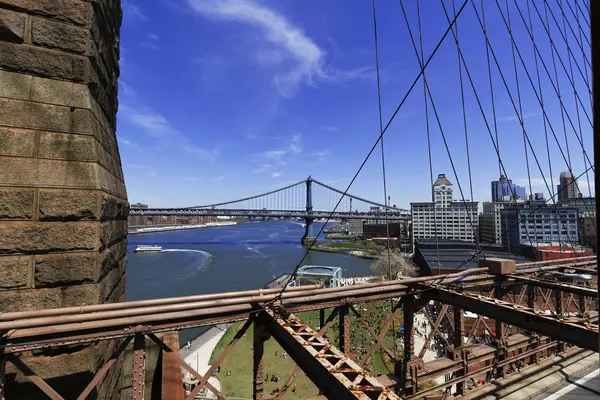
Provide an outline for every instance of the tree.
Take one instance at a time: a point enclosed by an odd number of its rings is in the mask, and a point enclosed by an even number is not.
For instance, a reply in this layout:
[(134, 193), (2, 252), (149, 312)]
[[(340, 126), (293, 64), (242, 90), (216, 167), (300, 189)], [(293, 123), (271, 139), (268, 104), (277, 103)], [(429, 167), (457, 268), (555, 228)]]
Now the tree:
[(387, 280), (394, 280), (399, 279), (402, 277), (412, 277), (417, 276), (417, 268), (408, 255), (395, 251), (390, 251), (389, 256), (386, 250), (376, 259), (372, 263), (370, 267), (371, 270), (375, 275), (384, 277)]

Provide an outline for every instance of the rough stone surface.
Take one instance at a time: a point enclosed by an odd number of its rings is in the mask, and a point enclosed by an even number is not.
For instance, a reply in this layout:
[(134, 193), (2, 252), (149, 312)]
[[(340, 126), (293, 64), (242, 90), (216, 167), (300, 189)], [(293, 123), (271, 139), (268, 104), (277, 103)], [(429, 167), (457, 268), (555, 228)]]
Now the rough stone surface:
[(103, 251), (100, 256), (100, 276), (103, 276), (116, 266), (118, 266), (119, 261), (123, 259), (126, 255), (127, 249), (127, 241), (126, 240), (117, 243)]
[(19, 288), (28, 286), (28, 279), (30, 267), (30, 257), (26, 256), (0, 256), (0, 289)]
[(28, 130), (5, 128), (0, 127), (0, 155), (33, 156), (35, 138), (36, 132)]
[(56, 52), (36, 47), (26, 46), (4, 42), (0, 42), (0, 67), (10, 70), (23, 72), (50, 78), (56, 78), (67, 79), (77, 82), (82, 82), (86, 81), (87, 73), (87, 65), (90, 62), (80, 56), (60, 52)]
[(0, 70), (0, 97), (15, 99), (25, 100), (28, 98), (31, 86), (32, 76), (3, 70)]
[(2, 175), (0, 175), (0, 183), (18, 186), (56, 187), (73, 188), (92, 189), (96, 188), (97, 175), (96, 164), (87, 162), (79, 162), (69, 161), (4, 157), (0, 156), (0, 171), (2, 171)]
[(98, 286), (95, 284), (84, 284), (69, 287), (65, 287), (42, 289), (26, 289), (14, 291), (0, 291), (0, 309), (6, 312), (35, 310), (39, 309), (77, 306), (89, 304), (96, 304), (100, 302), (98, 296)]
[(84, 254), (69, 254), (36, 256), (35, 263), (35, 273), (34, 277), (35, 287), (60, 286), (73, 285), (83, 283), (90, 283), (95, 282), (98, 278), (98, 258), (97, 253), (86, 253)]
[(25, 20), (26, 16), (23, 14), (1, 9), (0, 10), (0, 40), (10, 42), (22, 43), (24, 39), (25, 29)]
[(85, 219), (90, 220), (97, 219), (98, 213), (97, 193), (93, 191), (67, 190), (40, 190), (39, 195), (39, 220), (80, 220)]
[(108, 247), (116, 241), (120, 240), (126, 237), (127, 231), (127, 220), (117, 221), (110, 220), (108, 221), (103, 221), (100, 226), (100, 243), (102, 248)]
[(75, 250), (97, 250), (96, 237), (97, 226), (92, 222), (75, 222), (71, 223), (61, 222), (44, 222), (40, 223), (34, 222), (4, 222), (0, 224), (0, 254), (47, 252), (55, 252)]
[(103, 220), (112, 219), (127, 219), (129, 212), (129, 206), (128, 202), (122, 199), (110, 195), (102, 195), (101, 212), (100, 218)]
[(36, 77), (31, 77), (31, 83), (27, 98), (32, 101), (65, 106), (83, 108), (90, 108), (90, 102), (89, 91), (86, 85), (84, 84), (52, 79)]
[(84, 29), (60, 23), (54, 22), (39, 18), (33, 18), (32, 22), (31, 39), (33, 44), (51, 48), (64, 50), (79, 53), (83, 53), (87, 50), (88, 31)]
[[(56, 131), (68, 133), (75, 133), (92, 134), (92, 116), (90, 110), (80, 109), (75, 109), (68, 107), (26, 102), (7, 99), (0, 99), (0, 125), (24, 128), (38, 129), (48, 131)], [(2, 57), (0, 57), (1, 64)]]
[(34, 191), (30, 189), (14, 189), (0, 188), (0, 219), (15, 219), (26, 220), (31, 219), (33, 215)]
[(22, 10), (26, 10), (32, 14), (39, 15), (54, 19), (59, 21), (68, 22), (80, 25), (86, 25), (89, 20), (90, 14), (90, 9), (89, 4), (82, 0), (0, 0), (0, 4), (5, 4)]
[(95, 141), (92, 136), (55, 133), (42, 132), (39, 137), (38, 152), (38, 157), (77, 161), (96, 161), (94, 149)]

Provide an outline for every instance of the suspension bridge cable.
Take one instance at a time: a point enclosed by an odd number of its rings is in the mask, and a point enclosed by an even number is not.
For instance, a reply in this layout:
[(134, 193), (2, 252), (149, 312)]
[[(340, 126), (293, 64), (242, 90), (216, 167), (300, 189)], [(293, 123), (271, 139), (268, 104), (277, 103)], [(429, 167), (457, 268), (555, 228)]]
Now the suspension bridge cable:
[[(459, 53), (460, 49), (460, 44), (458, 30), (458, 23), (456, 23), (454, 28), (455, 32), (455, 40), (457, 51), (457, 60), (459, 72), (460, 89), (463, 118), (464, 131), (467, 160), (469, 182), (470, 192), (470, 198), (471, 202), (473, 202), (474, 201), (473, 192), (472, 175), (471, 168), (471, 163), (469, 147), (469, 141), (467, 125), (467, 116), (466, 111), (462, 69), (463, 71), (461, 60)], [(476, 243), (479, 243), (479, 235), (476, 228), (474, 234)], [(453, 12), (456, 15), (456, 7), (455, 0), (452, 0)], [(471, 203), (471, 207), (474, 204)]]
[[(583, 154), (584, 168), (587, 169), (587, 160), (585, 156), (585, 152), (583, 132), (582, 130), (579, 109), (579, 105), (575, 99), (576, 114), (578, 123), (579, 135), (578, 139), (581, 145), (582, 150)], [(563, 25), (564, 25), (568, 22), (564, 12), (562, 10), (562, 0), (557, 1), (561, 10)], [(569, 70), (573, 78), (573, 74), (574, 75), (571, 57), (569, 57)], [(591, 188), (589, 178), (589, 174), (586, 174), (587, 184), (590, 196), (591, 198)], [(585, 72), (586, 77), (587, 75), (587, 68), (584, 62)], [(568, 38), (565, 39), (568, 48), (569, 46)], [(577, 131), (574, 132), (577, 138)], [(585, 82), (589, 85), (589, 81)], [(576, 189), (579, 191), (579, 188)]]
[[(518, 107), (515, 111), (519, 120), (522, 132), (523, 143), (528, 183), (531, 198), (533, 199), (533, 191), (532, 186), (528, 152), (527, 143), (527, 134), (524, 121), (522, 106), (520, 85), (519, 84), (515, 50), (515, 42), (513, 36), (509, 9), (508, 0), (505, 1), (508, 17), (508, 23), (506, 24), (511, 40), (511, 50), (514, 73), (517, 93)], [(537, 248), (539, 246), (539, 242), (537, 238), (537, 228), (534, 236)], [(496, 4), (501, 13), (501, 8), (498, 0), (496, 0)], [(549, 194), (551, 194), (552, 190), (549, 190)]]
[[(514, 109), (519, 119), (526, 142), (528, 143), (537, 166), (546, 187), (549, 193), (552, 193), (548, 186), (547, 180), (545, 176), (542, 168), (534, 149), (533, 145), (525, 128), (522, 113), (522, 109), (517, 111), (512, 94), (511, 94), (505, 79), (494, 53), (493, 48), (490, 49), (497, 64), (498, 69), (501, 76)], [(501, 15), (503, 21), (509, 33), (514, 50), (519, 57), (526, 75), (540, 105), (543, 103), (540, 98), (524, 61), (512, 33), (512, 28), (510, 24), (510, 20), (506, 18), (498, 1), (496, 0), (496, 4)], [(560, 150), (564, 158), (564, 153), (563, 153), (551, 123), (544, 109), (542, 110), (544, 117), (548, 120), (548, 124), (556, 140)], [(555, 211), (560, 221), (560, 217), (556, 203), (554, 202)], [(520, 96), (520, 91), (518, 83), (517, 86), (517, 94)], [(515, 68), (515, 76), (516, 74), (516, 58), (513, 60)], [(571, 242), (567, 228), (567, 239)], [(523, 19), (526, 29), (528, 29), (526, 22), (523, 17)], [(567, 164), (570, 171), (571, 171), (569, 162)], [(529, 166), (527, 163), (528, 173), (529, 177)], [(536, 230), (536, 244), (537, 242), (537, 228)], [(518, 99), (520, 105), (520, 97)], [(522, 114), (518, 114), (520, 110)], [(566, 157), (564, 162), (567, 162)], [(508, 0), (506, 2), (508, 7)], [(476, 12), (478, 17), (480, 15)], [(515, 55), (513, 51), (513, 57)]]
[[(313, 183), (314, 183), (337, 193), (343, 196), (350, 197), (357, 200), (367, 203), (374, 206), (382, 207), (386, 208), (386, 205), (368, 200), (354, 195), (350, 193), (345, 193), (342, 191), (317, 180), (313, 178)], [(408, 210), (388, 205), (387, 208), (394, 211), (403, 212), (407, 212)]]
[[(446, 137), (433, 97), (429, 84), (427, 82), (426, 86), (427, 92), (438, 127), (440, 131), (445, 148), (460, 192), (462, 201), (468, 218), (472, 229), (474, 233), (474, 237), (477, 238), (476, 230), (476, 226), (474, 223), (472, 214), (473, 208), (473, 202), (471, 201), (471, 207), (468, 208), (460, 180)], [(422, 65), (422, 60), (420, 57), (413, 34), (410, 35), (416, 56), (420, 65)], [(405, 21), (410, 32), (412, 31), (403, 7), (402, 8)], [(477, 248), (479, 249), (479, 243), (476, 241)], [(452, 32), (454, 36), (454, 31), (452, 28)]]
[[(567, 57), (571, 57), (574, 59), (576, 67), (583, 80), (586, 84), (589, 93), (591, 91), (590, 82), (586, 76), (581, 69), (572, 52), (571, 48), (568, 43), (566, 27), (564, 27), (564, 32), (561, 28), (559, 23), (550, 6), (546, 0), (544, 0), (544, 8), (547, 8), (549, 10), (553, 20), (560, 35), (567, 47)], [(564, 15), (564, 11), (561, 3), (557, 2), (562, 15)], [(589, 40), (586, 36), (586, 41), (588, 42), (588, 46), (592, 47)], [(585, 56), (583, 60), (588, 61), (591, 68), (591, 64)]]
[[(531, 37), (534, 48), (533, 50), (536, 74), (538, 88), (540, 95), (541, 103), (541, 107), (543, 114), (545, 111), (545, 106), (543, 98), (543, 92), (541, 83), (541, 79), (539, 69), (538, 55), (535, 50), (535, 46), (536, 46), (530, 7), (527, 1), (528, 18), (530, 26), (532, 36)], [(555, 186), (554, 185), (553, 175), (552, 162), (550, 154), (550, 148), (548, 136), (548, 131), (547, 122), (544, 117), (543, 120), (544, 134), (547, 154), (547, 158), (549, 167), (550, 181), (551, 190), (550, 195), (553, 195)]]
[[(575, 17), (578, 28), (579, 36), (579, 42), (583, 43), (583, 38), (584, 36), (583, 29), (580, 22), (579, 13), (574, 13), (568, 1), (567, 4), (569, 8)], [(593, 93), (589, 93), (590, 103), (590, 107), (594, 108), (593, 107)], [(584, 58), (586, 57), (585, 50), (582, 45), (581, 47), (582, 57)], [(584, 64), (585, 72), (586, 77), (588, 75), (588, 71), (586, 65), (587, 64)], [(575, 0), (576, 5), (578, 0)], [(591, 66), (590, 69), (591, 71)]]
[[(425, 117), (427, 141), (428, 157), (429, 164), (430, 182), (431, 198), (432, 204), (435, 200), (433, 190), (434, 181), (433, 180), (432, 151), (431, 153), (431, 139), (429, 119), (429, 110), (427, 94), (427, 89), (426, 91), (427, 84), (426, 75), (423, 78), (423, 93), (425, 113)], [(434, 206), (434, 233), (436, 244), (436, 262), (438, 269), (438, 274), (440, 269), (439, 240), (437, 226), (437, 210)], [(422, 60), (424, 56), (423, 47), (422, 29), (420, 7), (420, 2), (417, 1), (417, 12), (419, 36), (419, 47), (421, 58)], [(403, 0), (400, 0), (400, 4), (405, 15)], [(410, 29), (408, 33), (412, 35), (412, 31)]]
[[(549, 30), (549, 26), (544, 23), (538, 8), (534, 0), (532, 4), (541, 22), (544, 29), (550, 40), (551, 47), (555, 50), (557, 57), (567, 77), (572, 88), (576, 91), (576, 86), (569, 76), (565, 65), (557, 49), (555, 44), (552, 40), (551, 35)], [(583, 108), (585, 114), (590, 126), (593, 126), (592, 120), (586, 110)], [(577, 99), (583, 107), (584, 106), (579, 95), (577, 93)], [(589, 91), (591, 90), (588, 86), (587, 89)], [(553, 11), (549, 10), (551, 13)]]
[[(565, 106), (561, 96), (560, 87), (554, 54), (556, 49), (552, 46), (551, 54), (553, 62), (553, 69), (556, 81), (556, 85), (536, 44), (535, 48), (537, 53), (538, 53), (539, 59), (557, 97), (561, 108), (561, 120), (565, 115), (572, 129), (576, 130), (575, 126)], [(521, 18), (530, 37), (532, 36), (521, 10), (516, 0), (515, 0), (515, 4)], [(593, 165), (586, 152), (585, 156), (588, 160), (589, 165)], [(550, 34), (549, 39), (551, 46), (553, 42)], [(539, 18), (541, 19), (541, 17), (538, 10), (536, 9)], [(566, 138), (566, 126), (563, 130)], [(543, 20), (541, 24), (545, 27)], [(535, 2), (532, 3), (535, 8)], [(576, 138), (580, 139), (576, 134)], [(567, 156), (571, 153), (567, 152)]]
[[(568, 168), (570, 174), (574, 177), (570, 156), (568, 152), (566, 157), (561, 147), (553, 127), (547, 114), (545, 109), (542, 106), (542, 112), (544, 119), (548, 121), (548, 125), (557, 144), (560, 152)], [(515, 42), (515, 47), (533, 90), (540, 105), (543, 105), (543, 99), (538, 94), (527, 67)], [(535, 45), (533, 34), (530, 30), (520, 9), (517, 4), (517, 9), (533, 44)], [(565, 138), (567, 149), (568, 151), (568, 139), (565, 126), (563, 124), (563, 130), (565, 134)], [(575, 134), (582, 147), (583, 143), (580, 139), (574, 127), (573, 127)], [(500, 12), (506, 25), (506, 21), (501, 9), (499, 8)], [(587, 154), (583, 146), (584, 159)], [(587, 210), (588, 204), (584, 202), (584, 206)], [(579, 190), (577, 184), (576, 185), (577, 190)], [(510, 39), (514, 42), (514, 38)]]
[[(462, 53), (462, 51), (459, 52), (466, 73), (477, 103), (486, 126), (489, 135), (497, 155), (498, 155), (501, 168), (508, 180), (509, 177), (499, 154), (499, 147), (492, 134), (492, 132), (481, 101), (476, 89), (472, 76)], [(484, 28), (484, 21), (479, 20), (486, 40), (486, 45), (492, 53), (497, 64), (497, 61), (487, 37), (487, 32)], [(443, 0), (440, 0), (447, 20), (451, 20), (444, 4)], [(453, 270), (455, 271), (460, 268), (468, 262), (472, 261), (476, 256), (479, 257), (477, 252), (473, 257), (462, 264), (456, 269)], [(511, 189), (516, 206), (516, 195), (514, 187), (512, 184), (509, 188)], [(528, 241), (531, 242), (527, 225), (526, 223), (525, 230)], [(495, 243), (499, 238), (497, 238), (486, 246), (486, 250), (491, 245)], [(506, 229), (507, 235), (514, 228), (514, 226), (510, 229)], [(482, 15), (484, 15), (483, 0), (482, 2)], [(510, 240), (508, 244), (510, 247)]]
[(587, 18), (591, 15), (590, 13), (590, 9), (586, 2), (584, 0), (584, 6), (585, 6), (587, 10), (587, 14), (584, 12), (583, 11), (579, 5), (577, 0), (575, 0), (575, 5), (578, 10), (579, 14), (580, 12), (582, 16), (584, 21), (587, 24), (588, 28), (588, 32), (590, 28), (591, 30), (591, 25), (589, 19)]
[[(377, 84), (377, 97), (378, 107), (379, 127), (380, 135), (383, 131), (383, 121), (381, 95), (380, 71), (379, 60), (378, 30), (377, 29), (377, 16), (375, 0), (372, 0), (374, 37), (375, 57)], [(387, 244), (388, 275), (390, 280), (392, 279), (391, 257), (390, 240), (390, 233), (389, 224), (387, 187), (384, 144), (384, 138), (382, 137), (380, 145), (381, 149), (382, 173), (383, 182), (384, 202), (386, 208), (384, 209), (386, 226)], [(395, 322), (392, 318), (392, 326), (394, 341), (393, 340), (394, 358), (397, 358), (397, 349), (395, 337)], [(390, 308), (393, 310), (394, 304), (393, 299), (390, 299)]]
[[(564, 11), (563, 4), (562, 0), (555, 0), (561, 12), (561, 16), (563, 21), (563, 29), (565, 33), (565, 38), (568, 38), (567, 30), (567, 26), (576, 42), (578, 47), (582, 52), (582, 56), (584, 71), (584, 79), (587, 84), (591, 86), (590, 84), (589, 77), (587, 71), (588, 65), (591, 69), (591, 62), (585, 54), (583, 43), (583, 38), (580, 34), (579, 38), (572, 26), (569, 19)], [(578, 21), (576, 21), (580, 31), (581, 27)], [(591, 45), (589, 41), (586, 36), (586, 41), (588, 42), (588, 46)], [(570, 9), (570, 3), (566, 2)]]
[(257, 195), (252, 196), (232, 201), (229, 201), (212, 204), (199, 206), (182, 207), (182, 209), (205, 208), (210, 208), (225, 205), (237, 203), (250, 200), (256, 199), (291, 188), (305, 183), (305, 180), (299, 182), (271, 191)]
[[(449, 25), (439, 40), (428, 58), (411, 84), (382, 131), (364, 159), (345, 190), (344, 194), (337, 203), (335, 207), (328, 216), (316, 237), (319, 237), (324, 228), (331, 218), (344, 197), (364, 167), (398, 113), (408, 98), (415, 86), (424, 74), (425, 70), (441, 46), (448, 34), (452, 29), (452, 27), (470, 0), (465, 0), (459, 10), (455, 17)], [(279, 293), (269, 304), (273, 304), (279, 300), (283, 294), (288, 284), (292, 282), (295, 278), (298, 270), (314, 245), (316, 240), (311, 243), (298, 264), (294, 268), (292, 273), (284, 285)]]

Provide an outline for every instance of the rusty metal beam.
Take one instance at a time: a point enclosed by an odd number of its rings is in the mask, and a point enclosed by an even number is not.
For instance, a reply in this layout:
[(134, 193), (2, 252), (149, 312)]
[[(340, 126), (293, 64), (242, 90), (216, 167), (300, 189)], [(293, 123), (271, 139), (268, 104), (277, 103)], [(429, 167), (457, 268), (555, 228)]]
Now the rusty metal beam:
[(134, 339), (133, 352), (132, 386), (133, 396), (133, 400), (144, 400), (145, 384), (145, 339), (144, 335), (136, 335)]
[(515, 306), (509, 303), (495, 299), (481, 296), (476, 297), (440, 288), (424, 293), (428, 298), (468, 310), (475, 313), (525, 329), (542, 333), (548, 336), (562, 340), (582, 348), (598, 352), (598, 328), (590, 328), (539, 315), (524, 307)]
[(532, 285), (549, 289), (559, 289), (563, 292), (577, 294), (592, 297), (597, 297), (597, 293), (596, 289), (562, 283), (558, 283), (545, 281), (544, 280), (526, 277), (514, 276), (511, 275), (509, 278), (516, 281), (521, 282), (525, 284)]
[[(292, 315), (284, 319), (270, 311), (262, 313), (263, 323), (265, 327), (296, 363), (321, 390), (327, 398), (344, 399), (372, 399), (375, 393), (379, 393), (377, 398), (381, 400), (390, 399), (400, 399), (389, 389), (384, 387), (373, 377), (341, 352), (334, 347), (325, 339)], [(312, 340), (305, 340), (306, 336)]]
[(121, 344), (113, 353), (109, 359), (95, 375), (91, 382), (89, 383), (83, 391), (77, 398), (77, 400), (85, 400), (92, 391), (100, 382), (105, 375), (112, 366), (117, 360), (120, 355), (131, 341), (133, 337), (128, 337)]
[(251, 325), (253, 321), (248, 319), (243, 326), (238, 330), (234, 337), (223, 351), (215, 361), (211, 365), (207, 372), (204, 375), (203, 379), (199, 381), (198, 385), (190, 393), (187, 398), (189, 400), (193, 400), (200, 392), (205, 385), (208, 380), (218, 368), (224, 360), (230, 353), (238, 342), (243, 336)]
[[(176, 362), (185, 369), (193, 376), (199, 381), (203, 379), (203, 376), (196, 371), (188, 364), (175, 354), (173, 350), (159, 338), (155, 334), (149, 333), (151, 334), (146, 335), (153, 341), (162, 349), (163, 355), (170, 358)], [(222, 399), (229, 400), (229, 398), (218, 390), (211, 384), (208, 382), (206, 382), (206, 386), (210, 391), (216, 395), (218, 399)]]
[(51, 387), (30, 368), (24, 362), (14, 355), (6, 355), (8, 361), (12, 363), (15, 367), (25, 375), (25, 377), (41, 390), (53, 400), (64, 400), (64, 398), (59, 394)]

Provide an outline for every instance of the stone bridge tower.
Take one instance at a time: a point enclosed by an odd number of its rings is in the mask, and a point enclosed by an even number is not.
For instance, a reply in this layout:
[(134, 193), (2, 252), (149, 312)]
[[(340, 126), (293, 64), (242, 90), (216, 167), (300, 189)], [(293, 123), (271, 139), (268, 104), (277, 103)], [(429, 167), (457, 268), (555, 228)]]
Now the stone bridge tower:
[[(119, 33), (122, 15), (120, 0), (0, 0), (0, 312), (72, 306), (124, 300), (126, 240), (128, 205), (116, 137), (117, 83), (119, 72)], [(83, 388), (114, 345), (108, 342), (101, 345), (73, 348), (70, 354), (25, 354), (29, 366), (64, 396)], [(33, 387), (8, 364), (2, 378), (6, 380), (6, 398), (46, 398), (39, 390)], [(116, 393), (120, 366), (116, 365), (102, 384), (98, 394), (110, 398)]]

